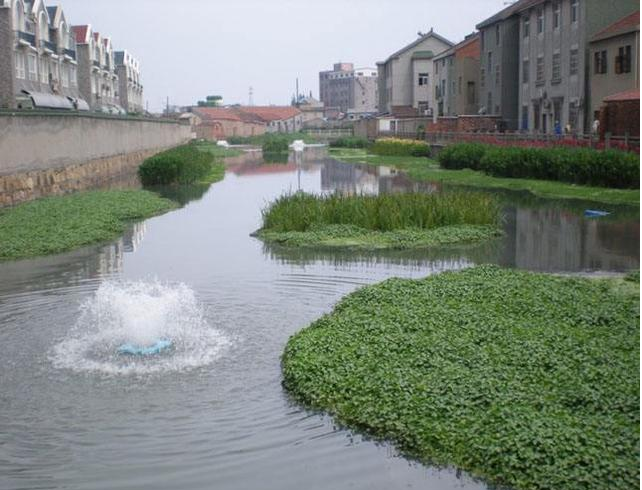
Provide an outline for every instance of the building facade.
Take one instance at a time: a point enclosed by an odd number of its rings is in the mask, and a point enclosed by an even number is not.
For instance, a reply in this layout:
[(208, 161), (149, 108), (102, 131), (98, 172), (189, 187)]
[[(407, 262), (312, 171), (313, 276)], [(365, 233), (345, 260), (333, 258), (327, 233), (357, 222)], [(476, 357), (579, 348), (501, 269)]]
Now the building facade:
[(143, 113), (145, 110), (144, 105), (143, 86), (141, 81), (140, 66), (140, 62), (127, 51), (115, 51), (114, 56), (119, 85), (118, 93), (120, 106), (124, 108), (129, 113)]
[(640, 8), (637, 0), (618, 0), (614, 2), (599, 0), (519, 0), (490, 18), (477, 25), (481, 36), (480, 87), (480, 103), (485, 113), (501, 116), (501, 126), (506, 129), (545, 133), (560, 133), (564, 131), (587, 132), (593, 119), (592, 109), (593, 105), (589, 80), (589, 40), (608, 25)]
[(453, 43), (439, 35), (431, 29), (428, 33), (420, 36), (417, 40), (389, 56), (385, 61), (377, 63), (378, 71), (378, 93), (379, 99), (378, 110), (383, 113), (392, 113), (396, 107), (412, 108), (416, 115), (425, 115), (432, 114), (434, 110), (434, 88), (433, 57), (452, 47)]
[(87, 110), (88, 106), (80, 95), (77, 79), (77, 66), (75, 44), (71, 28), (61, 7), (46, 7), (41, 0), (30, 2), (22, 0), (0, 0), (0, 107), (11, 108), (37, 108), (71, 110)]
[(640, 88), (640, 68), (639, 63), (640, 55), (639, 51), (640, 41), (640, 13), (637, 11), (622, 18), (600, 31), (590, 40), (589, 57), (589, 71), (591, 102), (591, 115), (595, 119), (607, 97)]
[(376, 68), (354, 68), (354, 63), (336, 63), (332, 70), (320, 72), (319, 77), (320, 99), (327, 109), (334, 109), (341, 113), (346, 114), (353, 119), (376, 113), (378, 100), (377, 72)]

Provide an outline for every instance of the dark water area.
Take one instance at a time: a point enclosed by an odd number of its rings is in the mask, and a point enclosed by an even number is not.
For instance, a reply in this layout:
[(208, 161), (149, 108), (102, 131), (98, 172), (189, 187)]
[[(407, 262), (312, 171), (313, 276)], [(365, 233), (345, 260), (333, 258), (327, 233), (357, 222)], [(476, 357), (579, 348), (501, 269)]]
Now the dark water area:
[[(281, 387), (280, 356), (289, 337), (332, 308), (340, 298), (359, 287), (395, 276), (413, 278), (488, 262), (524, 269), (568, 273), (610, 273), (639, 268), (639, 214), (628, 208), (608, 208), (614, 213), (608, 219), (590, 220), (581, 215), (586, 203), (544, 201), (517, 194), (502, 194), (506, 237), (489, 243), (424, 251), (360, 253), (269, 247), (249, 235), (260, 226), (261, 209), (281, 193), (296, 191), (394, 192), (410, 190), (439, 191), (437, 186), (414, 183), (390, 169), (342, 164), (310, 150), (306, 157), (292, 158), (289, 162), (264, 164), (255, 153), (229, 160), (227, 178), (209, 188), (166, 189), (161, 192), (185, 204), (181, 209), (136, 224), (118, 241), (52, 257), (0, 264), (0, 436), (0, 489), (265, 489), (481, 489), (487, 486), (452, 469), (428, 467), (405, 459), (390, 444), (373, 441), (335, 425), (329, 416), (308, 412), (291, 401)], [(140, 360), (122, 359), (113, 350), (123, 339), (160, 332), (175, 336), (175, 349), (159, 357)]]

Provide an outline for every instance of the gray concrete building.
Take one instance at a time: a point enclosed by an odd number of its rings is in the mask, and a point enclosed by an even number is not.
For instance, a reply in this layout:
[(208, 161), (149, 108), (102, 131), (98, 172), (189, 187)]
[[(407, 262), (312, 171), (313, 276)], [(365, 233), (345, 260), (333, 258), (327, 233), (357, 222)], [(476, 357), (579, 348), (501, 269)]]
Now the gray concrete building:
[(375, 68), (354, 68), (354, 63), (335, 63), (332, 70), (319, 72), (320, 99), (327, 109), (336, 109), (354, 119), (369, 114), (375, 114), (377, 110), (377, 72)]
[(639, 10), (620, 19), (599, 32), (590, 40), (589, 59), (591, 64), (589, 71), (591, 102), (591, 114), (594, 119), (601, 108), (605, 97), (640, 88), (640, 14)]
[(69, 23), (61, 7), (46, 7), (42, 0), (31, 1), (17, 0), (0, 0), (0, 107), (11, 108), (40, 108), (70, 110), (75, 109), (84, 110), (88, 109), (87, 104), (80, 95), (77, 79), (77, 57), (74, 40)]
[(519, 0), (477, 26), (481, 34), (480, 92), (482, 105), (488, 114), (500, 115), (505, 129), (552, 133), (567, 128), (574, 132), (587, 132), (593, 118), (591, 96), (588, 76), (589, 64), (589, 40), (603, 28), (639, 8), (638, 0), (620, 0), (609, 2), (601, 0)]
[(461, 42), (433, 58), (435, 86), (434, 91), (435, 95), (434, 104), (438, 116), (475, 115), (479, 110), (479, 83), (480, 53), (479, 34), (475, 33), (468, 36)]
[(452, 42), (437, 34), (432, 29), (426, 34), (422, 34), (413, 42), (391, 55), (384, 61), (378, 63), (379, 111), (383, 113), (393, 113), (396, 108), (403, 109), (407, 114), (409, 109), (417, 115), (425, 115), (432, 114), (434, 109), (434, 91), (433, 57), (454, 46)]
[(145, 110), (144, 106), (143, 87), (141, 80), (140, 66), (140, 62), (127, 51), (115, 51), (114, 56), (119, 85), (118, 93), (120, 106), (130, 113), (141, 113)]

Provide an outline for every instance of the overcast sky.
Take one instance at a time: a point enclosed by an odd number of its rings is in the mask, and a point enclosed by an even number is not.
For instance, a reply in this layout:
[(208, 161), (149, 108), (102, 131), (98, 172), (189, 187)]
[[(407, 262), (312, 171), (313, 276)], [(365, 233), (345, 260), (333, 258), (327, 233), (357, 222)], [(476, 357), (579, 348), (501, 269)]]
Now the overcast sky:
[(248, 103), (249, 86), (253, 87), (255, 104), (289, 104), (295, 89), (295, 79), (299, 78), (301, 91), (318, 97), (318, 72), (331, 68), (335, 61), (353, 62), (359, 67), (372, 66), (415, 39), (418, 31), (426, 32), (432, 27), (441, 35), (455, 42), (474, 30), (474, 25), (505, 7), (506, 0), (156, 0), (59, 0), (71, 24), (91, 24), (94, 30), (110, 36), (116, 49), (127, 49), (141, 61), (145, 97), (152, 111), (160, 110), (169, 95), (171, 104), (190, 105), (207, 95), (222, 95), (225, 103)]

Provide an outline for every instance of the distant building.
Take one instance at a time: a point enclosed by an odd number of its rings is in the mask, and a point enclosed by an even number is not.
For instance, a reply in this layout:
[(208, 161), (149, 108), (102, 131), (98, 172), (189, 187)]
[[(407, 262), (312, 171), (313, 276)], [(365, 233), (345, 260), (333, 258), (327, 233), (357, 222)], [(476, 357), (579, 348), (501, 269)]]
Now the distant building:
[(377, 70), (373, 68), (359, 68), (355, 69), (353, 63), (336, 63), (332, 70), (319, 72), (320, 98), (328, 111), (333, 109), (344, 114), (350, 114), (353, 119), (377, 113), (378, 101)]
[(261, 119), (244, 113), (236, 108), (212, 107), (193, 107), (192, 112), (196, 117), (192, 119), (192, 122), (197, 138), (212, 140), (223, 140), (232, 137), (249, 137), (264, 134), (267, 129), (266, 123)]
[(479, 83), (480, 45), (479, 34), (471, 34), (463, 41), (433, 58), (435, 87), (435, 105), (438, 116), (452, 116), (477, 114), (479, 110)]
[[(589, 58), (590, 67), (589, 71), (591, 102), (591, 114), (594, 119), (607, 97), (640, 88), (640, 55), (639, 51), (640, 41), (640, 14), (639, 10), (622, 18), (598, 32), (590, 39)], [(615, 100), (623, 99), (620, 97)]]
[(19, 0), (0, 0), (0, 107), (11, 108), (21, 108), (74, 109), (85, 110), (89, 108), (81, 96), (78, 88), (75, 44), (70, 26), (61, 7), (46, 7), (41, 0), (30, 2)]
[(431, 114), (434, 109), (433, 104), (433, 90), (434, 85), (433, 62), (434, 56), (452, 47), (453, 43), (431, 30), (426, 34), (422, 34), (418, 39), (391, 55), (384, 61), (378, 63), (378, 80), (379, 112), (386, 113), (401, 113), (419, 115)]
[(303, 114), (298, 108), (291, 106), (241, 106), (235, 109), (240, 113), (253, 117), (266, 123), (268, 132), (291, 133), (301, 131), (303, 124)]
[(303, 124), (304, 126), (310, 123), (316, 123), (323, 122), (324, 116), (324, 104), (310, 95), (309, 97), (304, 97), (296, 104), (297, 108), (301, 111)]
[(133, 113), (141, 113), (145, 110), (144, 106), (143, 87), (141, 81), (140, 62), (127, 51), (116, 51), (114, 55), (119, 84), (119, 88), (118, 92), (120, 105), (128, 112)]

